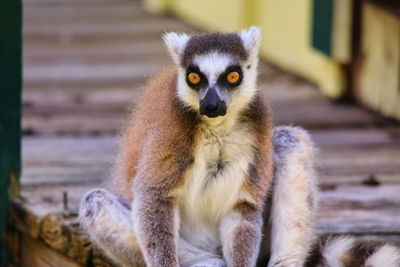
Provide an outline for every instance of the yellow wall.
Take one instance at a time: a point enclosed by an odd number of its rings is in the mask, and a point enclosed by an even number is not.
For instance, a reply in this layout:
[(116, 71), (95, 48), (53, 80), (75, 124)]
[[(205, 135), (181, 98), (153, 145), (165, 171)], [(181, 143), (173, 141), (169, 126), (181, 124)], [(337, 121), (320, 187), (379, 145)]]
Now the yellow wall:
[(284, 68), (300, 75), (314, 82), (319, 86), (325, 94), (331, 97), (338, 97), (343, 93), (344, 83), (344, 77), (341, 66), (323, 54), (312, 48), (311, 43), (311, 27), (312, 11), (311, 0), (262, 0), (258, 9), (262, 13), (258, 15), (259, 19), (259, 24), (262, 28), (263, 36), (263, 43), (261, 47), (261, 51), (262, 55), (272, 62)]
[(261, 50), (261, 55), (272, 63), (306, 78), (318, 85), (326, 95), (335, 98), (340, 96), (344, 91), (344, 76), (340, 65), (323, 54), (312, 48), (311, 43), (312, 0), (306, 0), (203, 0), (199, 1), (189, 0), (145, 0), (146, 5), (151, 8), (150, 2), (154, 7), (154, 3), (163, 3), (166, 10), (171, 11), (200, 29), (209, 30), (230, 31), (239, 30), (254, 24), (262, 27), (263, 39)]
[(245, 18), (245, 14), (243, 11), (246, 6), (246, 0), (219, 0), (215, 1), (211, 0), (202, 0), (198, 1), (186, 0), (171, 0), (173, 11), (182, 18), (201, 29), (219, 31), (233, 31), (241, 29), (243, 26)]
[(360, 85), (358, 97), (361, 102), (373, 109), (378, 111), (387, 116), (400, 119), (400, 99), (399, 82), (400, 30), (400, 20), (393, 15), (371, 4), (365, 4), (363, 10), (363, 23), (362, 48), (363, 60), (360, 70)]

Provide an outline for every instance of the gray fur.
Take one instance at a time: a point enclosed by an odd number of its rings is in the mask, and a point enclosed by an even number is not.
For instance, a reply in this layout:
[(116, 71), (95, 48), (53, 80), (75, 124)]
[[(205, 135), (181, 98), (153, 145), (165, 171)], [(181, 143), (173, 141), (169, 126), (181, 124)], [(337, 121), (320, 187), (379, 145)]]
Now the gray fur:
[(94, 189), (86, 194), (82, 201), (79, 214), (79, 219), (81, 227), (89, 234), (91, 240), (95, 242), (114, 262), (121, 266), (145, 266), (142, 255), (136, 241), (132, 227), (130, 206), (125, 203), (121, 203), (121, 199), (103, 189)]
[(211, 34), (200, 34), (191, 36), (185, 48), (181, 59), (181, 63), (185, 68), (188, 67), (195, 55), (206, 54), (214, 51), (222, 53), (230, 54), (239, 60), (245, 61), (248, 56), (248, 52), (243, 45), (242, 41), (240, 37), (237, 33), (213, 33)]

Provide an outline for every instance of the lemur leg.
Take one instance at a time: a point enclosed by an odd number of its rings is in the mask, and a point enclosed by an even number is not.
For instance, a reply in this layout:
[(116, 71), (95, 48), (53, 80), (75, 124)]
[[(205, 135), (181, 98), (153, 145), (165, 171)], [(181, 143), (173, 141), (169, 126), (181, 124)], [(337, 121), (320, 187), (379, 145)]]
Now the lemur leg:
[[(81, 203), (79, 220), (81, 225), (89, 235), (91, 240), (104, 250), (107, 256), (120, 266), (145, 266), (144, 260), (135, 236), (133, 226), (131, 206), (114, 195), (103, 189), (94, 189), (86, 194)], [(178, 258), (181, 267), (225, 267), (226, 265), (221, 256), (197, 248), (182, 239), (178, 239)]]
[(259, 246), (262, 234), (262, 213), (246, 203), (242, 203), (237, 206), (230, 214), (223, 219), (220, 225), (220, 236), (223, 250), (223, 254), (228, 266), (232, 267), (255, 266), (259, 250)]
[(270, 212), (271, 234), (271, 255), (268, 266), (271, 267), (286, 266), (302, 266), (310, 250), (315, 238), (315, 216), (317, 208), (317, 185), (316, 174), (314, 168), (314, 148), (309, 136), (304, 130), (294, 127), (276, 127), (274, 131), (273, 144), (274, 142), (274, 159), (275, 163), (273, 192), (272, 193), (272, 204)]
[(79, 220), (81, 225), (88, 234), (91, 240), (104, 250), (105, 254), (120, 266), (145, 266), (142, 254), (134, 234), (133, 225), (131, 218), (131, 209), (129, 205), (124, 203), (116, 196), (103, 189), (94, 189), (86, 194), (82, 201), (79, 214)]

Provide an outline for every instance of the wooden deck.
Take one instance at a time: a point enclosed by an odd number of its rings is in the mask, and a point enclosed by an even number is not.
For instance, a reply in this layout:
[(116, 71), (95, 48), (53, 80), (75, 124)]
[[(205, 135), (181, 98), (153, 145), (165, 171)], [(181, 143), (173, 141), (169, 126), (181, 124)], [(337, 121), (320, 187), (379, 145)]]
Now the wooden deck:
[[(109, 175), (117, 151), (118, 133), (122, 123), (137, 99), (138, 93), (146, 78), (168, 62), (167, 50), (162, 45), (160, 34), (167, 30), (193, 32), (190, 26), (173, 17), (157, 17), (148, 15), (137, 0), (24, 0), (24, 81), (23, 104), (23, 173), (21, 183), (21, 199), (16, 204), (13, 212), (15, 225), (23, 232), (24, 247), (46, 250), (50, 248), (62, 253), (67, 263), (72, 259), (79, 264), (105, 264), (99, 257), (100, 253), (90, 245), (81, 233), (76, 222), (76, 216), (81, 197), (89, 189), (100, 186)], [(315, 86), (262, 62), (260, 68), (260, 86), (267, 94), (273, 106), (274, 115), (277, 125), (290, 124), (302, 126), (309, 130), (319, 149), (318, 160), (321, 206), (318, 218), (318, 228), (320, 232), (342, 234), (351, 233), (364, 240), (382, 240), (400, 243), (400, 125), (386, 120), (352, 104), (333, 103), (321, 95)], [(51, 262), (52, 256), (47, 251), (41, 259), (31, 255), (32, 262)], [(38, 240), (46, 246), (35, 245)]]

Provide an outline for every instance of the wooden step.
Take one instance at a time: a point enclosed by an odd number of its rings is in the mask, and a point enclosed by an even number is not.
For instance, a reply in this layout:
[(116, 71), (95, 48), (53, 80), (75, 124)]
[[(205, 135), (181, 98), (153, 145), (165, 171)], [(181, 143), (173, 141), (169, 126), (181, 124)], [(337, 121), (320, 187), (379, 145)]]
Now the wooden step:
[(149, 75), (156, 72), (167, 62), (160, 61), (154, 62), (144, 62), (140, 64), (120, 63), (122, 64), (93, 64), (71, 63), (37, 66), (24, 66), (24, 86), (28, 87), (30, 86), (53, 85), (83, 85), (87, 86), (100, 85), (104, 83), (109, 84), (129, 83), (133, 84), (144, 81), (148, 78)]
[(140, 3), (132, 1), (126, 2), (121, 1), (117, 4), (112, 1), (100, 3), (82, 2), (79, 3), (65, 2), (54, 3), (49, 1), (48, 3), (38, 3), (24, 2), (24, 23), (29, 24), (52, 22), (53, 23), (63, 23), (65, 24), (69, 22), (74, 23), (78, 22), (82, 23), (89, 22), (87, 23), (99, 22), (103, 17), (103, 22), (112, 19), (124, 19), (125, 22), (128, 18), (133, 19), (137, 19), (150, 16), (148, 15)]
[(155, 61), (156, 59), (162, 61), (169, 57), (166, 49), (162, 42), (161, 37), (158, 37), (151, 40), (139, 41), (133, 46), (131, 41), (114, 41), (110, 40), (101, 42), (76, 42), (64, 44), (63, 42), (57, 43), (54, 42), (50, 43), (43, 42), (25, 44), (24, 49), (24, 63), (28, 66), (32, 65), (51, 64), (55, 62), (88, 61), (93, 60), (113, 62), (127, 60), (131, 62), (147, 60)]
[(43, 25), (25, 25), (23, 29), (24, 38), (26, 41), (37, 40), (45, 41), (52, 40), (59, 40), (63, 42), (68, 42), (71, 40), (80, 39), (84, 40), (89, 39), (99, 40), (110, 39), (117, 39), (121, 36), (135, 36), (135, 38), (146, 38), (149, 36), (158, 36), (167, 31), (189, 32), (189, 28), (186, 26), (173, 19), (169, 20), (163, 19), (152, 20), (147, 23), (122, 23), (114, 22), (104, 23), (103, 25), (93, 24), (88, 25), (86, 24), (71, 24), (53, 25), (50, 23)]

